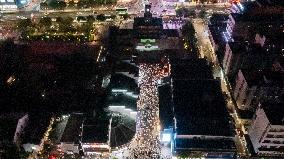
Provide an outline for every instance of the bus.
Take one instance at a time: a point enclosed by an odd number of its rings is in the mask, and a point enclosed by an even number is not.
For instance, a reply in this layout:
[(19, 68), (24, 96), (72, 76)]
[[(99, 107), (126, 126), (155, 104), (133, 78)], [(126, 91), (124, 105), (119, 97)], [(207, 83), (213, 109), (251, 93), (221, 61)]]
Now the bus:
[(128, 13), (128, 8), (124, 7), (126, 8), (116, 8), (116, 13), (120, 15), (123, 15)]

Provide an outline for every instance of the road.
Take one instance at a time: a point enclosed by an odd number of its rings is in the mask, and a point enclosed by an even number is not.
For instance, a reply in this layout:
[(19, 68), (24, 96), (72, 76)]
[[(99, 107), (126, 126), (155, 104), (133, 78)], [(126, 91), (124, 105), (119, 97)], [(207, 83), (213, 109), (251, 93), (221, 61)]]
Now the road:
[(229, 83), (228, 83), (221, 67), (220, 66), (216, 57), (217, 57), (211, 44), (210, 41), (208, 34), (208, 27), (206, 23), (201, 19), (194, 19), (193, 22), (194, 27), (196, 31), (196, 35), (198, 42), (199, 49), (200, 55), (201, 57), (205, 57), (208, 61), (213, 63), (213, 73), (215, 78), (220, 76), (221, 80), (221, 86), (222, 92), (225, 92), (227, 97), (227, 104), (228, 110), (234, 121), (237, 135), (236, 136), (236, 143), (239, 154), (243, 156), (244, 155), (248, 155), (248, 151), (246, 147), (246, 142), (243, 136), (241, 136), (238, 130), (242, 130), (243, 126), (244, 127), (241, 121), (236, 112), (236, 108), (237, 106), (233, 103), (233, 99), (231, 95), (232, 88), (231, 88)]
[(161, 146), (159, 140), (159, 132), (160, 134), (159, 125), (159, 102), (157, 85), (157, 81), (166, 75), (162, 72), (164, 67), (159, 64), (154, 64), (140, 63), (139, 66), (139, 75), (138, 84), (140, 91), (139, 97), (137, 103), (137, 111), (138, 109), (137, 117), (136, 132), (135, 137), (131, 145), (131, 158), (135, 158), (138, 156), (142, 159), (151, 159), (160, 158)]

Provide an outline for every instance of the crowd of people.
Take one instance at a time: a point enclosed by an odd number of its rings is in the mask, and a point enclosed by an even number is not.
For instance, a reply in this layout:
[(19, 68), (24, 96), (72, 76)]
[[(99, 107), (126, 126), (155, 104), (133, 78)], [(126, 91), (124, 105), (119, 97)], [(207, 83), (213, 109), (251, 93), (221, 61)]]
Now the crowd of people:
[(120, 153), (123, 157), (121, 158), (138, 159), (157, 159), (161, 157), (161, 148), (162, 146), (159, 140), (160, 136), (159, 119), (159, 103), (157, 83), (162, 78), (168, 75), (169, 71), (168, 65), (160, 64), (148, 64), (144, 63), (139, 65), (139, 73), (138, 84), (140, 91), (137, 102), (137, 114), (136, 133), (134, 137), (130, 143), (125, 145), (125, 147), (121, 147), (117, 152), (118, 157)]
[(159, 125), (159, 102), (157, 85), (157, 81), (161, 79), (165, 74), (163, 65), (157, 64), (139, 64), (139, 74), (138, 85), (140, 88), (140, 92), (137, 103), (137, 111), (138, 109), (137, 118), (136, 135), (130, 147), (129, 146), (130, 152), (130, 158), (144, 159), (151, 158), (151, 159), (160, 158), (160, 154), (161, 146), (159, 140), (159, 132), (160, 134)]

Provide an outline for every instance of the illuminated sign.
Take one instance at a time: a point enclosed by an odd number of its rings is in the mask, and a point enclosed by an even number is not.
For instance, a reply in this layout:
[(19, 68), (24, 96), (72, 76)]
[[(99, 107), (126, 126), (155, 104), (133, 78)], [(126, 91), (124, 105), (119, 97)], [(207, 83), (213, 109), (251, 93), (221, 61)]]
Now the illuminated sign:
[(162, 136), (162, 142), (170, 142), (171, 140), (171, 134), (167, 133), (163, 133)]
[(155, 43), (156, 42), (155, 39), (141, 39), (140, 42), (143, 43)]

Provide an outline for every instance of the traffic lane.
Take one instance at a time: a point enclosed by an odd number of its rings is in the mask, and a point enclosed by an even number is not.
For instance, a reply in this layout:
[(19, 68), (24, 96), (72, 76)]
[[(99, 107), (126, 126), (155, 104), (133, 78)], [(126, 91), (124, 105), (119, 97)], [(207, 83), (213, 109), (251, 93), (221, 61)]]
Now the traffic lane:
[(205, 33), (206, 33), (206, 28), (204, 23), (199, 19), (193, 21), (194, 29), (195, 27), (198, 43), (200, 47), (200, 52), (202, 55), (202, 57), (206, 57), (209, 61), (213, 62), (213, 57), (212, 59), (213, 54), (212, 52), (213, 50), (211, 46), (210, 48), (210, 41), (208, 37), (207, 37)]

